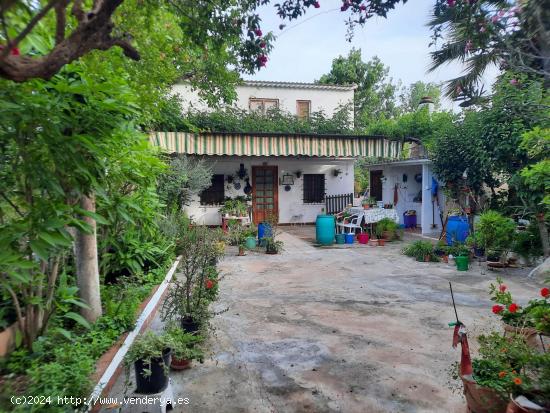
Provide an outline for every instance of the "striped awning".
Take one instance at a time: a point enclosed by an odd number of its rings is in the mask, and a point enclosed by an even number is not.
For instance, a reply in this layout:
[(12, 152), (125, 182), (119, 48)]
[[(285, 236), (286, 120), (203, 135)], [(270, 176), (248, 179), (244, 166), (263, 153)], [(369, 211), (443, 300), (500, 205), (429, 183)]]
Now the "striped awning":
[(153, 146), (159, 147), (170, 153), (176, 153), (202, 155), (253, 156), (300, 156), (323, 157), (375, 157), (395, 159), (399, 157), (402, 149), (402, 142), (389, 140), (382, 137), (342, 135), (313, 135), (291, 134), (257, 134), (203, 133), (199, 134), (183, 132), (151, 132), (150, 141)]

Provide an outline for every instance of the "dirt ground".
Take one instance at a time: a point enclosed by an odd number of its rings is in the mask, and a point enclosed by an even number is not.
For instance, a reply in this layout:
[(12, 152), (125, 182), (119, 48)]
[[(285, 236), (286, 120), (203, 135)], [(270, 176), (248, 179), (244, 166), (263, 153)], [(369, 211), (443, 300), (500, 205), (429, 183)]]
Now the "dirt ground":
[[(526, 270), (487, 271), (484, 264), (474, 263), (468, 272), (458, 272), (453, 265), (441, 263), (420, 263), (399, 253), (412, 236), (407, 236), (405, 242), (392, 242), (383, 247), (359, 245), (320, 248), (313, 245), (314, 227), (287, 228), (280, 238), (285, 244), (285, 251), (279, 255), (267, 255), (262, 252), (250, 252), (244, 257), (237, 257), (231, 248), (219, 267), (224, 277), (221, 282), (220, 297), (213, 309), (217, 311), (228, 310), (212, 319), (213, 332), (207, 343), (210, 353), (204, 364), (195, 363), (191, 370), (171, 373), (175, 397), (188, 397), (191, 404), (175, 406), (175, 412), (316, 412), (378, 413), (384, 412), (466, 412), (460, 385), (450, 379), (451, 364), (459, 360), (459, 351), (451, 348), (452, 329), (448, 325), (454, 318), (448, 283), (452, 280), (459, 316), (471, 332), (472, 350), (475, 356), (475, 335), (499, 326), (497, 318), (491, 314), (487, 287), (500, 274), (520, 304), (537, 295), (540, 284), (525, 277)], [(112, 392), (120, 394), (120, 382)]]

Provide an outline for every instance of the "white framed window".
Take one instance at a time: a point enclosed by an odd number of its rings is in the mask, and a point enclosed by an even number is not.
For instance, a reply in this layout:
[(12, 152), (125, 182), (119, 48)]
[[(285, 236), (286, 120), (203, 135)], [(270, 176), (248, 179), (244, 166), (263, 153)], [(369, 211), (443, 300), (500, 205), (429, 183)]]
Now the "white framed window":
[(309, 119), (311, 112), (311, 101), (309, 100), (297, 100), (296, 103), (296, 109), (297, 107), (296, 113), (298, 118), (301, 119), (305, 119), (305, 120)]
[(252, 111), (257, 111), (265, 115), (269, 109), (275, 109), (279, 107), (279, 100), (271, 98), (249, 98), (249, 109)]

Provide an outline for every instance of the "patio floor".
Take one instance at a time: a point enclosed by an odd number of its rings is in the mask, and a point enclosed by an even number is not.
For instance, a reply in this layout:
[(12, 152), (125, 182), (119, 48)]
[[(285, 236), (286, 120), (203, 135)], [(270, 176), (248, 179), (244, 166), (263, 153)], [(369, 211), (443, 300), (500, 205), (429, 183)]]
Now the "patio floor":
[[(212, 320), (214, 329), (207, 345), (211, 352), (203, 365), (196, 363), (191, 370), (171, 373), (175, 397), (189, 397), (190, 405), (174, 407), (176, 412), (363, 412), (466, 412), (460, 385), (454, 392), (449, 388), (451, 364), (459, 359), (459, 351), (451, 348), (452, 329), (446, 324), (454, 319), (447, 281), (452, 281), (459, 315), (474, 336), (498, 324), (491, 312), (487, 291), (496, 274), (475, 263), (468, 272), (457, 272), (453, 266), (442, 263), (420, 263), (399, 254), (405, 242), (394, 242), (382, 247), (364, 246), (317, 248), (310, 241), (314, 235), (314, 227), (287, 227), (279, 238), (285, 242), (285, 251), (279, 256), (253, 252), (244, 257), (236, 257), (232, 249), (220, 265), (224, 277), (215, 310), (229, 309)], [(513, 273), (500, 272), (519, 303), (535, 296), (539, 287), (536, 282), (525, 278), (526, 271), (517, 270)], [(474, 354), (476, 349), (475, 340), (471, 340)], [(120, 392), (120, 382), (113, 392)]]

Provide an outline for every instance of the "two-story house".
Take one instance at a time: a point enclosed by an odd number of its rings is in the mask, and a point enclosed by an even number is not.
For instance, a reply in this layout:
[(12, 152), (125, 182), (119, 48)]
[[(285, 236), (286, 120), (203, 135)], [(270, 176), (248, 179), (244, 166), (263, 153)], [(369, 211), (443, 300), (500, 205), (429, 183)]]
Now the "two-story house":
[[(325, 207), (325, 198), (331, 195), (348, 195), (351, 203), (354, 186), (354, 159), (359, 156), (397, 157), (401, 149), (401, 143), (378, 137), (347, 135), (332, 135), (249, 132), (245, 133), (219, 133), (213, 132), (197, 134), (167, 131), (155, 131), (150, 134), (151, 142), (169, 152), (201, 157), (212, 163), (214, 173), (211, 186), (193, 200), (187, 209), (189, 216), (198, 224), (217, 225), (221, 223), (220, 207), (226, 198), (245, 197), (250, 201), (252, 220), (257, 224), (271, 215), (278, 217), (279, 223), (312, 223)], [(307, 117), (313, 112), (322, 110), (327, 116), (332, 116), (339, 107), (353, 102), (354, 86), (345, 86), (287, 82), (247, 81), (237, 87), (236, 106), (243, 109), (265, 111), (274, 106), (300, 117)], [(173, 92), (181, 96), (184, 106), (207, 111), (208, 105), (184, 83), (173, 86)]]

